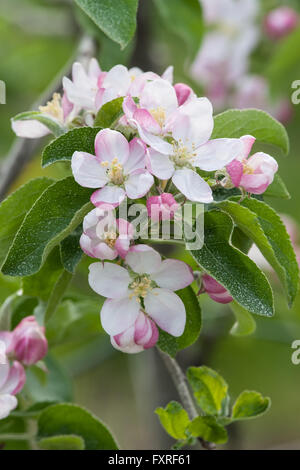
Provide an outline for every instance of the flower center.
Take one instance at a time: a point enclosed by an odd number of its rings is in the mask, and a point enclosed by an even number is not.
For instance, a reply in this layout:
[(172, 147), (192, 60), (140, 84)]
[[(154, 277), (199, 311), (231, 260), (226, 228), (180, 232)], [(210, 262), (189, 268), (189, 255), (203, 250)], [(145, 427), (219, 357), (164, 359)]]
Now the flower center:
[(193, 151), (185, 145), (183, 143), (180, 139), (177, 143), (176, 140), (173, 144), (173, 154), (171, 158), (176, 166), (179, 167), (192, 167), (194, 161), (196, 156), (196, 153), (192, 152), (195, 150), (195, 146), (193, 143), (191, 147)]
[(106, 232), (104, 236), (105, 243), (111, 248), (114, 248), (117, 238), (117, 236), (116, 232), (112, 231), (108, 232)]
[(139, 299), (140, 297), (144, 298), (147, 294), (153, 288), (151, 279), (145, 274), (135, 278), (131, 284), (130, 283), (129, 287), (132, 291), (129, 298), (136, 297)]
[(124, 182), (124, 178), (123, 169), (122, 165), (118, 162), (118, 158), (116, 156), (112, 161), (111, 163), (107, 161), (102, 162), (101, 164), (103, 167), (107, 167), (107, 175), (112, 183), (116, 185), (122, 185)]
[(151, 109), (150, 112), (153, 117), (161, 127), (163, 127), (165, 123), (166, 119), (166, 113), (163, 107), (158, 107), (157, 108)]
[(63, 122), (63, 110), (61, 106), (61, 97), (59, 93), (54, 93), (51, 101), (48, 101), (46, 106), (39, 106), (39, 110), (41, 113), (45, 113), (50, 115), (57, 119), (61, 122)]
[(243, 174), (253, 174), (254, 172), (253, 168), (252, 168), (248, 165), (246, 160), (244, 160), (243, 163)]

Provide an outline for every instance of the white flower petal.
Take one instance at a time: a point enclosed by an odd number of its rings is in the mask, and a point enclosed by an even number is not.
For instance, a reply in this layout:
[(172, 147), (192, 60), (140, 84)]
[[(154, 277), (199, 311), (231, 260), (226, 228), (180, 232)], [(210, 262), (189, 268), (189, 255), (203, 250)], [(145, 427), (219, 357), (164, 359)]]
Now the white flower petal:
[(209, 141), (196, 149), (197, 157), (195, 164), (197, 166), (203, 170), (208, 171), (213, 171), (218, 170), (223, 168), (233, 160), (238, 158), (242, 154), (244, 150), (244, 145), (241, 139), (217, 139)]
[(76, 152), (72, 156), (71, 166), (73, 175), (75, 179), (78, 184), (84, 187), (93, 188), (99, 188), (105, 185), (108, 180), (105, 169), (101, 165), (99, 161), (95, 156), (85, 152)]
[(7, 394), (1, 394), (0, 392), (0, 420), (6, 418), (10, 413), (13, 410), (17, 407), (18, 402), (15, 396), (14, 396)]
[(182, 335), (184, 331), (186, 320), (186, 314), (185, 307), (181, 299), (173, 292), (166, 289), (156, 288), (147, 294), (144, 300), (146, 312), (151, 316), (160, 328), (172, 335), (177, 337)]
[(128, 142), (124, 136), (120, 132), (109, 129), (102, 129), (97, 135), (95, 139), (95, 149), (97, 158), (101, 161), (106, 161), (110, 162), (117, 157), (119, 163), (123, 165), (125, 164), (128, 158), (129, 154), (129, 146)]
[(174, 171), (174, 166), (169, 157), (153, 149), (149, 149), (150, 165), (152, 174), (156, 176), (158, 178), (163, 180), (167, 180), (168, 179), (173, 175)]
[(130, 282), (130, 277), (126, 269), (116, 264), (108, 262), (104, 263), (98, 262), (100, 263), (94, 263), (89, 266), (89, 284), (96, 293), (105, 297), (113, 299), (125, 297), (128, 293), (128, 286)]
[(129, 174), (136, 170), (145, 169), (145, 165), (146, 147), (144, 143), (138, 138), (135, 138), (130, 141), (129, 146), (129, 156), (127, 161), (124, 166), (124, 174)]
[(50, 134), (50, 132), (48, 128), (37, 120), (13, 120), (12, 123), (12, 128), (15, 133), (18, 137), (25, 138), (39, 138), (44, 136)]
[(152, 248), (147, 245), (136, 245), (131, 247), (129, 252), (126, 257), (126, 262), (135, 273), (141, 274), (145, 273), (149, 274), (154, 273), (160, 268), (161, 262), (161, 257), (159, 253)]
[(207, 203), (211, 203), (213, 200), (212, 191), (209, 185), (194, 171), (190, 169), (184, 169), (182, 170), (176, 170), (172, 178), (174, 184), (188, 200), (198, 202)]
[(125, 188), (127, 196), (131, 199), (137, 199), (144, 196), (150, 189), (154, 183), (154, 179), (152, 175), (147, 171), (142, 170), (135, 174), (131, 174), (128, 178), (125, 183)]
[(131, 300), (128, 296), (120, 299), (106, 300), (103, 305), (101, 312), (101, 323), (104, 330), (110, 335), (116, 335), (121, 333), (133, 325), (139, 315), (140, 305), (134, 296)]
[(159, 270), (152, 274), (151, 277), (158, 285), (160, 287), (168, 289), (174, 291), (185, 288), (189, 285), (194, 281), (194, 277), (192, 273), (191, 268), (185, 263), (181, 261), (173, 259), (165, 259), (161, 264)]
[(91, 201), (95, 206), (99, 206), (104, 204), (108, 204), (113, 206), (111, 207), (115, 207), (121, 204), (125, 197), (125, 191), (123, 188), (116, 186), (110, 186), (108, 185), (99, 190), (94, 192), (91, 197)]
[(150, 111), (152, 110), (161, 109), (166, 113), (166, 117), (177, 109), (178, 103), (176, 93), (172, 85), (167, 81), (162, 79), (158, 79), (147, 83), (141, 95), (140, 102), (140, 107), (145, 108)]

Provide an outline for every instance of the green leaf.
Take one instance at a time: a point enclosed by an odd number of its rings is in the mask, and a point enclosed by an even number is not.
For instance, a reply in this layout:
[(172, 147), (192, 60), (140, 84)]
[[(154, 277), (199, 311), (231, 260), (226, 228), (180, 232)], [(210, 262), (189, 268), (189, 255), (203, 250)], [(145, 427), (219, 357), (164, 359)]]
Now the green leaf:
[(54, 286), (58, 279), (61, 274), (63, 267), (61, 262), (60, 255), (59, 247), (57, 245), (51, 252), (48, 256), (45, 262), (40, 271), (33, 275), (22, 278), (22, 282), (23, 292), (26, 295), (37, 297), (44, 301), (47, 301), (51, 293)]
[(199, 367), (190, 367), (187, 372), (187, 377), (199, 406), (207, 415), (220, 415), (222, 411), (222, 405), (227, 395), (228, 386), (222, 376), (212, 369), (205, 366)]
[(12, 312), (10, 329), (13, 330), (23, 319), (24, 318), (31, 315), (34, 315), (34, 311), (38, 304), (38, 299), (35, 297), (23, 295), (20, 297), (16, 298), (16, 301)]
[(59, 278), (56, 283), (54, 287), (48, 302), (45, 312), (44, 319), (44, 323), (47, 324), (47, 323), (55, 312), (72, 278), (72, 274), (68, 271), (64, 270)]
[(18, 114), (12, 120), (12, 122), (21, 121), (36, 120), (47, 127), (50, 131), (56, 137), (58, 137), (66, 132), (66, 130), (59, 122), (59, 121), (49, 115), (36, 111), (29, 111)]
[(96, 24), (110, 39), (120, 44), (122, 49), (127, 45), (134, 35), (136, 27), (136, 17), (138, 5), (138, 0), (118, 0), (117, 2), (114, 0), (75, 0), (76, 2), (82, 9)]
[(84, 442), (86, 450), (118, 450), (116, 442), (107, 428), (100, 420), (84, 409), (76, 405), (63, 403), (51, 406), (41, 413), (38, 420), (38, 438), (41, 439), (56, 436), (65, 435), (73, 435), (80, 436)]
[(246, 235), (251, 238), (258, 247), (263, 255), (274, 269), (282, 283), (288, 299), (289, 305), (293, 304), (298, 290), (299, 280), (299, 269), (295, 253), (288, 234), (284, 225), (280, 218), (272, 208), (262, 201), (252, 198), (247, 198), (240, 204), (238, 204), (238, 198), (232, 198), (232, 200), (223, 201), (217, 205), (230, 214), (233, 220)]
[(231, 329), (230, 333), (235, 336), (244, 336), (252, 334), (256, 329), (256, 323), (251, 314), (245, 309), (235, 302), (233, 300), (229, 305), (234, 314), (236, 318), (236, 322)]
[(2, 269), (2, 273), (13, 276), (27, 276), (37, 272), (52, 249), (56, 245), (70, 234), (81, 222), (84, 217), (93, 207), (89, 200), (92, 190), (79, 186), (74, 180), (72, 176), (56, 182), (47, 189), (35, 203), (25, 218), (15, 239), (10, 249), (7, 257)]
[(47, 146), (45, 148), (42, 155), (42, 166), (46, 167), (56, 162), (63, 161), (71, 161), (73, 153), (76, 151), (82, 151), (95, 155), (95, 149), (94, 143), (97, 133), (101, 130), (100, 128), (84, 127), (80, 127), (72, 130), (54, 140)]
[(49, 353), (44, 360), (47, 370), (45, 371), (36, 365), (27, 368), (26, 375), (26, 384), (24, 390), (27, 396), (34, 402), (64, 402), (72, 400), (72, 384), (70, 378), (67, 376), (65, 371), (56, 359), (52, 356)]
[(264, 192), (264, 196), (272, 197), (289, 200), (291, 197), (287, 189), (285, 184), (281, 178), (278, 174), (275, 174), (275, 176), (273, 182), (268, 187), (266, 191)]
[(19, 228), (27, 213), (31, 208), (34, 203), (46, 188), (53, 184), (54, 180), (47, 178), (38, 178), (30, 181), (9, 196), (0, 204), (0, 264), (2, 264)]
[(192, 436), (201, 438), (208, 442), (212, 442), (218, 444), (223, 444), (227, 442), (228, 438), (227, 432), (225, 428), (217, 422), (216, 418), (212, 416), (199, 416), (193, 420), (190, 424), (188, 429)]
[(190, 251), (192, 255), (202, 269), (210, 275), (226, 288), (230, 294), (239, 304), (250, 312), (255, 314), (267, 316), (272, 316), (274, 312), (273, 297), (272, 291), (269, 283), (266, 277), (249, 257), (231, 245), (230, 240), (233, 228), (233, 222), (231, 218), (223, 212), (213, 210), (205, 213), (204, 226), (204, 244), (202, 249)]
[(190, 58), (193, 59), (198, 52), (201, 42), (204, 28), (202, 14), (202, 9), (199, 0), (177, 0), (167, 1), (155, 0), (155, 3), (158, 10), (165, 23), (166, 28), (171, 30), (183, 40), (188, 48)]
[(160, 422), (163, 427), (170, 436), (177, 440), (182, 440), (187, 439), (186, 430), (190, 422), (188, 415), (185, 409), (181, 405), (181, 404), (175, 401), (171, 401), (166, 407), (165, 409), (161, 407), (156, 409), (155, 412), (159, 417)]
[(60, 245), (61, 259), (63, 265), (66, 270), (71, 273), (74, 274), (77, 266), (81, 259), (83, 254), (79, 243), (82, 232), (82, 225), (79, 225), (75, 230), (75, 231), (62, 241)]
[(264, 111), (255, 109), (245, 109), (243, 110), (229, 110), (215, 116), (214, 121), (214, 130), (212, 135), (212, 139), (219, 138), (238, 138), (244, 135), (250, 134), (256, 137), (257, 141), (279, 147), (285, 154), (289, 154), (289, 141), (287, 133), (284, 126)]
[(73, 435), (64, 435), (54, 436), (46, 438), (41, 439), (38, 443), (39, 448), (43, 450), (85, 450), (85, 444), (84, 439), (79, 436)]
[(269, 409), (271, 402), (269, 397), (263, 397), (260, 393), (253, 391), (245, 391), (240, 394), (235, 403), (233, 407), (232, 414), (232, 420), (241, 420), (245, 419), (254, 418), (265, 413)]
[(100, 109), (96, 116), (95, 120), (94, 125), (101, 128), (107, 128), (112, 127), (113, 123), (122, 116), (123, 112), (122, 106), (124, 98), (120, 97), (113, 100), (109, 102), (104, 104)]
[(158, 347), (162, 350), (174, 358), (178, 351), (186, 348), (195, 342), (199, 336), (201, 328), (201, 309), (198, 298), (190, 286), (186, 288), (178, 291), (176, 293), (184, 303), (186, 311), (186, 324), (184, 332), (180, 337), (176, 338), (161, 330), (159, 336)]

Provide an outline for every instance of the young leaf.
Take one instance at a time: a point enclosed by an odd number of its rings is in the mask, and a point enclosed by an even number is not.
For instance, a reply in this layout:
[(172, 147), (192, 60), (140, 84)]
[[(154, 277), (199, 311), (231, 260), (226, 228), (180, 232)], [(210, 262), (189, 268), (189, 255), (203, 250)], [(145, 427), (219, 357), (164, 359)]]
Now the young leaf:
[(235, 403), (233, 407), (232, 414), (232, 420), (241, 420), (245, 419), (254, 418), (265, 413), (269, 409), (271, 402), (269, 397), (263, 397), (260, 393), (253, 391), (245, 391), (240, 394)]
[(235, 336), (244, 336), (252, 334), (256, 328), (256, 323), (251, 314), (245, 309), (235, 302), (233, 300), (229, 305), (234, 314), (236, 318), (236, 322), (231, 329), (230, 333)]
[(12, 122), (21, 121), (36, 120), (48, 128), (51, 133), (56, 137), (58, 137), (66, 132), (66, 130), (59, 121), (49, 115), (44, 114), (38, 111), (29, 111), (18, 114), (12, 120)]
[(255, 109), (245, 109), (243, 110), (229, 110), (215, 116), (214, 121), (214, 130), (212, 135), (212, 139), (219, 138), (237, 138), (249, 134), (254, 136), (260, 142), (274, 145), (278, 147), (287, 155), (289, 151), (289, 141), (287, 133), (284, 126), (264, 111)]
[(138, 5), (138, 0), (118, 0), (117, 2), (114, 0), (75, 0), (78, 5), (96, 24), (109, 38), (121, 45), (122, 50), (127, 45), (134, 35), (136, 27), (136, 17)]
[(45, 311), (44, 320), (45, 325), (49, 321), (51, 317), (55, 312), (68, 286), (72, 278), (72, 274), (64, 269), (54, 287), (52, 291)]
[(155, 3), (160, 14), (165, 22), (166, 27), (171, 30), (183, 40), (188, 48), (189, 54), (192, 60), (198, 52), (201, 42), (204, 29), (201, 4), (198, 0), (177, 0), (167, 1), (155, 0)]
[(85, 450), (85, 444), (84, 439), (79, 436), (73, 435), (59, 435), (41, 439), (38, 443), (38, 447), (43, 450)]
[(197, 297), (192, 288), (189, 285), (187, 288), (177, 291), (176, 294), (179, 295), (185, 306), (187, 318), (186, 319), (186, 324), (184, 332), (180, 337), (176, 338), (161, 330), (159, 336), (158, 347), (162, 350), (174, 358), (178, 351), (186, 348), (195, 342), (199, 336), (201, 328), (201, 308)]
[(223, 444), (227, 442), (228, 438), (227, 432), (225, 428), (217, 422), (216, 418), (212, 416), (199, 416), (193, 420), (189, 425), (188, 429), (192, 436), (201, 438), (208, 442), (212, 442), (218, 444)]
[(269, 282), (264, 274), (249, 257), (231, 245), (229, 241), (233, 230), (233, 222), (231, 218), (223, 212), (213, 210), (205, 213), (205, 220), (204, 227), (205, 229), (203, 249), (190, 251), (192, 255), (199, 265), (204, 270), (226, 288), (230, 294), (239, 304), (250, 312), (255, 314), (267, 316), (272, 316), (274, 312), (273, 297), (272, 291)]
[(104, 104), (100, 109), (96, 116), (94, 124), (97, 127), (103, 128), (107, 128), (111, 127), (116, 120), (122, 116), (123, 110), (122, 106), (124, 98), (120, 97), (113, 100)]
[(56, 182), (47, 189), (35, 203), (24, 220), (10, 249), (2, 269), (3, 274), (14, 276), (27, 276), (36, 273), (40, 268), (47, 256), (56, 244), (68, 236), (81, 222), (83, 218), (91, 209), (92, 205), (89, 201), (92, 190), (79, 186), (74, 180), (72, 176)]
[(187, 372), (187, 377), (199, 406), (207, 415), (220, 415), (222, 410), (222, 404), (227, 395), (228, 386), (224, 379), (215, 371), (205, 366), (199, 367), (190, 367)]
[(73, 153), (76, 151), (82, 151), (95, 155), (95, 149), (94, 143), (97, 133), (101, 130), (100, 128), (84, 127), (76, 128), (54, 140), (47, 146), (45, 148), (42, 155), (42, 166), (46, 167), (56, 162), (63, 161), (71, 161)]
[(48, 188), (55, 181), (49, 178), (38, 178), (30, 181), (9, 196), (0, 204), (0, 264), (2, 264), (21, 224), (28, 211), (29, 211), (34, 203), (44, 190)]
[(186, 430), (190, 422), (188, 415), (185, 409), (181, 405), (181, 404), (175, 401), (171, 401), (166, 407), (165, 409), (160, 407), (155, 410), (155, 412), (159, 417), (160, 422), (163, 427), (170, 436), (177, 440), (185, 440), (187, 437)]
[(14, 306), (12, 311), (11, 320), (10, 330), (13, 330), (23, 319), (24, 318), (28, 316), (34, 315), (34, 311), (38, 304), (38, 300), (36, 297), (23, 295), (22, 296), (17, 298)]
[(76, 230), (61, 242), (60, 247), (61, 261), (65, 270), (73, 274), (75, 273), (75, 270), (82, 257), (83, 252), (80, 246), (79, 242), (82, 232), (82, 225), (80, 225), (75, 229)]
[(285, 184), (282, 179), (278, 174), (275, 174), (275, 176), (273, 182), (269, 185), (267, 189), (264, 193), (264, 196), (273, 197), (287, 200), (291, 198), (290, 194), (287, 189)]
[(41, 439), (57, 436), (65, 435), (75, 435), (81, 437), (84, 442), (86, 450), (118, 450), (116, 442), (108, 429), (101, 421), (86, 410), (74, 404), (69, 404), (63, 403), (51, 406), (44, 410), (40, 415), (38, 421), (38, 438)]
[(283, 223), (280, 218), (273, 209), (262, 201), (253, 198), (245, 199), (240, 205), (237, 198), (230, 199), (217, 204), (231, 216), (240, 229), (256, 244), (264, 256), (274, 269), (283, 285), (290, 305), (292, 305), (298, 290), (299, 276), (299, 269), (295, 254), (289, 236)]

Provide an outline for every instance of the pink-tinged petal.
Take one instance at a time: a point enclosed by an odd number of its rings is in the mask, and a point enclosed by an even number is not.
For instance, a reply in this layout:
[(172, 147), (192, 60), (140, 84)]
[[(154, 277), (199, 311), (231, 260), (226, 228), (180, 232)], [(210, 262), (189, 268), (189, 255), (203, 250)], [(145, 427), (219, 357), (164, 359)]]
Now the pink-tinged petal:
[(99, 211), (96, 207), (86, 215), (83, 220), (83, 232), (87, 235), (92, 238), (96, 237), (96, 227), (99, 221), (100, 215), (99, 216)]
[(125, 114), (128, 119), (132, 119), (134, 115), (138, 108), (131, 96), (126, 96), (123, 101), (122, 107)]
[(162, 79), (167, 81), (171, 84), (173, 84), (174, 67), (173, 66), (169, 66), (163, 73), (161, 77)]
[(243, 149), (243, 153), (242, 151), (241, 158), (243, 159), (248, 157), (254, 144), (256, 140), (256, 138), (250, 135), (244, 135), (246, 136), (242, 136), (240, 139), (243, 143), (244, 148)]
[(186, 314), (185, 307), (181, 299), (173, 292), (167, 289), (155, 288), (147, 294), (144, 300), (146, 312), (150, 315), (160, 328), (172, 335), (178, 337), (182, 335), (184, 331), (186, 320)]
[(5, 383), (1, 388), (0, 393), (6, 394), (15, 395), (20, 392), (20, 391), (23, 387), (26, 381), (26, 376), (24, 368), (18, 361), (14, 361), (12, 365), (10, 366), (9, 373), (7, 379)]
[(16, 397), (8, 394), (1, 394), (0, 392), (0, 420), (5, 418), (9, 416), (10, 412), (16, 408), (18, 404)]
[(129, 146), (128, 142), (124, 136), (120, 132), (109, 129), (102, 129), (97, 135), (95, 139), (95, 149), (97, 158), (101, 161), (105, 161), (112, 162), (113, 159), (117, 158), (119, 163), (123, 165), (125, 164), (128, 158), (129, 154)]
[(207, 274), (204, 274), (202, 277), (203, 286), (206, 292), (213, 293), (224, 293), (226, 290), (221, 284), (217, 282), (214, 278)]
[(190, 97), (193, 93), (193, 90), (187, 85), (183, 83), (178, 83), (174, 85), (174, 87), (176, 94), (179, 106), (183, 105)]
[(94, 247), (92, 241), (88, 236), (83, 233), (80, 238), (80, 246), (82, 250), (85, 253), (89, 256), (91, 257), (95, 257), (94, 251)]
[(270, 182), (270, 178), (267, 175), (263, 174), (245, 174), (242, 178), (240, 184), (240, 186), (244, 188), (245, 190), (246, 191), (252, 194), (260, 194), (264, 193), (267, 188), (272, 180)]
[(129, 266), (135, 273), (142, 274), (150, 274), (154, 273), (159, 270), (161, 263), (161, 257), (159, 253), (152, 248), (147, 245), (141, 245), (136, 245), (131, 247), (129, 252), (126, 257), (126, 262)]
[(135, 229), (133, 225), (129, 222), (124, 219), (120, 218), (116, 220), (117, 228), (121, 239), (131, 239), (133, 238), (135, 233)]
[(128, 294), (128, 286), (130, 282), (130, 277), (126, 269), (116, 264), (107, 262), (103, 263), (99, 262), (100, 263), (94, 263), (89, 266), (89, 284), (94, 291), (98, 294), (112, 299), (116, 299), (124, 297)]
[(127, 255), (130, 248), (130, 240), (128, 239), (122, 239), (119, 237), (118, 237), (115, 244), (115, 249), (117, 253), (121, 258), (125, 259), (126, 255)]
[(145, 109), (138, 109), (134, 112), (133, 119), (134, 121), (138, 122), (142, 129), (147, 132), (153, 134), (160, 134), (161, 132), (161, 127), (152, 115), (151, 115), (149, 111)]
[(218, 294), (208, 293), (209, 297), (216, 302), (224, 304), (227, 304), (233, 301), (233, 299), (228, 292), (224, 292)]
[(185, 288), (189, 285), (194, 281), (194, 277), (191, 268), (185, 263), (181, 261), (172, 259), (165, 259), (161, 264), (159, 270), (153, 273), (151, 277), (157, 284), (160, 287), (174, 291)]
[(125, 188), (127, 196), (131, 199), (137, 199), (144, 196), (150, 189), (154, 183), (154, 179), (152, 175), (147, 171), (142, 170), (134, 174), (130, 174), (128, 178), (125, 182)]
[(174, 198), (172, 194), (168, 193), (164, 193), (159, 196), (152, 196), (147, 199), (146, 203), (148, 215), (151, 219), (155, 221), (164, 220), (169, 220), (174, 218), (175, 213), (179, 207), (179, 205)]
[(95, 156), (88, 153), (77, 151), (73, 154), (71, 164), (72, 172), (76, 182), (80, 185), (84, 187), (93, 188), (100, 188), (106, 184), (108, 180), (105, 169), (101, 165)]
[(101, 206), (104, 204), (109, 204), (115, 207), (119, 206), (124, 199), (125, 197), (125, 193), (124, 189), (117, 186), (110, 186), (108, 185), (98, 190), (93, 193), (91, 197), (91, 201), (97, 208), (97, 206)]
[(146, 161), (145, 163), (146, 150), (147, 150), (145, 145), (139, 138), (133, 138), (129, 143), (129, 156), (127, 161), (124, 166), (124, 174), (126, 175), (140, 169), (145, 169)]
[(158, 79), (147, 83), (141, 95), (140, 100), (140, 107), (143, 108), (148, 109), (149, 111), (157, 109), (163, 109), (166, 114), (166, 117), (177, 109), (178, 105), (177, 98), (175, 91), (172, 85), (168, 82), (162, 79)]
[(128, 90), (131, 83), (131, 79), (128, 70), (125, 66), (121, 65), (116, 65), (107, 73), (103, 81), (102, 86), (105, 88), (111, 88), (116, 90), (120, 96), (125, 96)]
[(212, 191), (210, 187), (195, 171), (188, 169), (184, 169), (182, 170), (176, 170), (172, 178), (173, 183), (179, 190), (188, 200), (196, 202), (209, 203), (213, 202)]
[(88, 65), (88, 76), (92, 78), (98, 79), (102, 73), (101, 69), (98, 62), (96, 58), (91, 58), (91, 59)]
[[(213, 109), (210, 101), (206, 98), (195, 98), (188, 101), (180, 107), (175, 115), (174, 124), (172, 133), (175, 139), (179, 141), (179, 139), (191, 146), (193, 143), (196, 148), (197, 147), (207, 142), (211, 135), (214, 126), (213, 113)], [(184, 129), (180, 127), (184, 125)]]
[(7, 360), (6, 363), (2, 364), (0, 364), (0, 394), (2, 389), (2, 388), (6, 381), (9, 373), (10, 368), (9, 363)]
[(101, 312), (101, 323), (104, 330), (110, 335), (117, 335), (121, 333), (133, 325), (139, 314), (140, 305), (134, 296), (131, 300), (128, 296), (123, 298), (115, 299), (109, 299), (104, 302)]
[[(124, 339), (124, 343), (126, 340), (126, 346), (121, 346), (117, 343), (116, 338), (119, 335), (115, 336), (111, 336), (111, 345), (116, 349), (121, 352), (128, 354), (136, 354), (142, 352), (144, 349), (144, 347), (136, 344), (132, 339), (132, 335), (127, 340), (127, 334), (129, 337), (130, 333), (126, 331), (126, 339)], [(132, 327), (132, 331), (134, 331), (134, 327)], [(129, 339), (130, 340), (132, 341), (130, 343)]]
[(72, 111), (74, 107), (74, 105), (69, 101), (66, 93), (64, 92), (61, 102), (62, 107), (63, 111), (63, 116), (65, 121), (66, 119)]
[(216, 139), (210, 141), (196, 149), (197, 156), (194, 164), (203, 170), (208, 171), (213, 171), (218, 170), (223, 168), (227, 165), (233, 160), (238, 158), (243, 152), (243, 142), (239, 139)]
[(257, 152), (257, 153), (251, 156), (247, 161), (247, 165), (256, 173), (262, 173), (271, 177), (275, 176), (274, 175), (278, 170), (278, 164), (276, 160), (274, 158), (267, 154), (263, 152)]
[(95, 100), (95, 106), (98, 111), (103, 105), (104, 104), (103, 99), (105, 91), (105, 89), (100, 87), (96, 95)]
[(132, 123), (136, 125), (139, 134), (142, 140), (151, 147), (162, 154), (169, 155), (173, 154), (173, 146), (161, 137), (151, 134), (141, 127), (138, 121), (132, 120)]
[(159, 333), (158, 329), (156, 325), (153, 321), (149, 319), (151, 326), (152, 334), (150, 340), (145, 344), (144, 345), (144, 349), (149, 349), (155, 346), (159, 338)]
[(38, 138), (42, 137), (51, 133), (48, 128), (37, 120), (12, 120), (12, 128), (15, 133), (18, 137), (25, 138)]
[(149, 165), (150, 165), (149, 169), (153, 175), (162, 180), (167, 180), (173, 175), (174, 171), (174, 165), (169, 158), (169, 157), (151, 148), (149, 151)]
[(236, 187), (239, 187), (243, 173), (243, 163), (238, 160), (234, 160), (228, 164), (226, 167), (226, 169), (231, 179), (232, 184)]
[(95, 246), (93, 251), (95, 256), (97, 259), (106, 260), (113, 260), (117, 258), (118, 257), (118, 253), (116, 249), (110, 248), (106, 243), (102, 242), (103, 243), (99, 243)]

